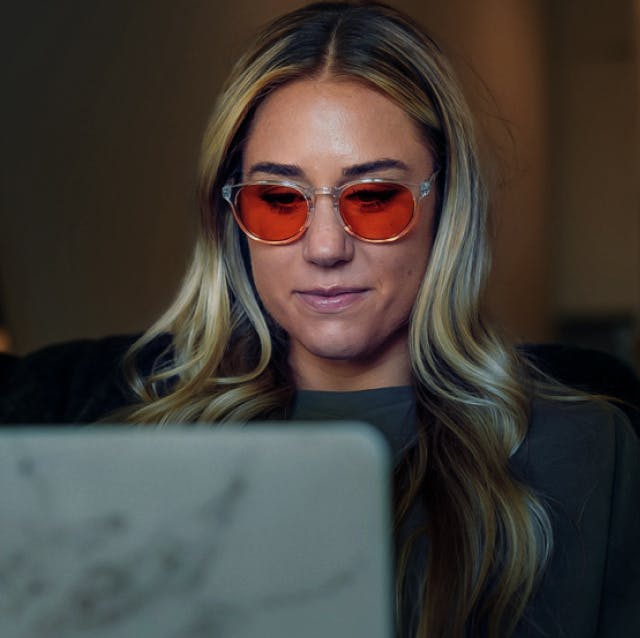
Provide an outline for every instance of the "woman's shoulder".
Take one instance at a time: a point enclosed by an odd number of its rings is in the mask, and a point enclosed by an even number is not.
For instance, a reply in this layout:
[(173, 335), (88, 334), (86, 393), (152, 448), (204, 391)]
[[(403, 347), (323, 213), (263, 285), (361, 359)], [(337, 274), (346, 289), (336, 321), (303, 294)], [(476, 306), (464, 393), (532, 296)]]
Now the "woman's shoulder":
[[(122, 363), (125, 354), (140, 335), (117, 335), (98, 339), (86, 339), (51, 345), (24, 356), (0, 355), (0, 423), (6, 424), (35, 423), (77, 423), (94, 421), (127, 404), (130, 398), (123, 374)], [(170, 342), (170, 337), (162, 335), (147, 345), (139, 356), (140, 364), (143, 368), (149, 367)]]
[(527, 482), (552, 487), (560, 482), (569, 486), (576, 483), (576, 488), (585, 487), (584, 481), (587, 476), (598, 477), (611, 476), (619, 464), (623, 463), (635, 471), (640, 471), (640, 441), (625, 414), (613, 404), (603, 400), (588, 399), (572, 400), (535, 399), (532, 403), (530, 421), (526, 439), (511, 461), (517, 473), (526, 475)]
[(616, 399), (584, 396), (552, 398), (534, 398), (531, 403), (530, 424), (528, 435), (529, 439), (545, 439), (549, 437), (569, 437), (578, 439), (594, 437), (609, 437), (619, 432), (625, 435), (636, 436), (626, 414), (621, 410)]

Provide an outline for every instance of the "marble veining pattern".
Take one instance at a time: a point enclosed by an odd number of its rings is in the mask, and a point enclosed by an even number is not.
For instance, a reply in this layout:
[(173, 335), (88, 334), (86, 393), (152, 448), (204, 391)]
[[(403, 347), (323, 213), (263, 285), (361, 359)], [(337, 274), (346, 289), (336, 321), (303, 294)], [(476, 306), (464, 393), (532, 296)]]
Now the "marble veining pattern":
[[(320, 618), (342, 599), (350, 606), (370, 575), (372, 550), (365, 542), (339, 554), (333, 564), (297, 566), (279, 563), (270, 575), (246, 557), (252, 547), (246, 521), (285, 514), (279, 542), (285, 544), (283, 555), (303, 556), (314, 552), (314, 546), (305, 547), (305, 539), (313, 543), (313, 529), (327, 520), (313, 522), (313, 507), (308, 502), (300, 529), (293, 529), (287, 512), (265, 510), (252, 518), (251, 513), (269, 492), (255, 459), (245, 453), (229, 461), (208, 489), (202, 480), (190, 495), (180, 501), (164, 502), (161, 496), (152, 498), (149, 483), (129, 485), (147, 505), (139, 509), (132, 497), (129, 504), (117, 505), (118, 495), (107, 497), (108, 488), (93, 491), (95, 500), (87, 513), (86, 496), (78, 497), (78, 512), (69, 506), (69, 480), (59, 480), (64, 471), (41, 458), (20, 440), (0, 448), (0, 482), (21, 495), (18, 502), (0, 495), (0, 635), (4, 638), (145, 638), (250, 638), (268, 635), (269, 627), (299, 627), (311, 618)], [(282, 492), (282, 482), (273, 486)]]

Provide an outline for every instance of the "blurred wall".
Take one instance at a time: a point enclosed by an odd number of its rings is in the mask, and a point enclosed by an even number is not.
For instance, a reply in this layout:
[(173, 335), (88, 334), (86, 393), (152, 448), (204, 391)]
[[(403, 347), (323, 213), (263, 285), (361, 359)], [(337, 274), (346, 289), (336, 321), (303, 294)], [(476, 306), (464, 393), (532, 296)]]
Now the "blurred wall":
[(564, 0), (551, 3), (551, 48), (553, 64), (551, 69), (553, 122), (553, 142), (550, 160), (553, 171), (552, 234), (555, 239), (555, 256), (554, 309), (559, 317), (622, 315), (640, 316), (640, 158), (638, 124), (639, 115), (637, 46), (640, 27), (631, 1), (603, 2), (596, 0)]
[[(157, 0), (149, 2), (60, 0), (7, 6), (0, 33), (5, 90), (0, 110), (4, 126), (0, 214), (0, 288), (5, 318), (19, 353), (53, 341), (141, 330), (158, 315), (174, 295), (189, 255), (197, 214), (193, 196), (199, 140), (212, 102), (230, 66), (257, 25), (273, 16), (303, 3), (291, 1), (218, 0), (214, 2)], [(580, 135), (582, 99), (549, 98), (548, 89), (568, 86), (554, 57), (560, 50), (569, 59), (574, 45), (558, 46), (582, 3), (529, 0), (451, 0), (446, 3), (424, 0), (398, 0), (391, 3), (411, 13), (436, 35), (457, 66), (479, 119), (494, 190), (495, 267), (489, 294), (492, 311), (515, 338), (533, 340), (551, 337), (556, 313), (576, 304), (578, 286), (591, 290), (593, 275), (573, 266), (582, 250), (582, 203), (558, 192), (558, 183), (570, 178), (575, 190), (585, 177), (573, 168), (557, 168), (560, 161), (580, 162), (589, 149), (583, 144), (577, 157), (570, 144)], [(625, 196), (618, 172), (601, 161), (595, 175), (590, 169), (584, 188), (622, 212)], [(602, 131), (624, 131), (630, 110), (618, 101), (608, 103), (604, 96), (618, 86), (607, 83), (594, 89), (611, 116), (601, 119)], [(618, 260), (637, 259), (637, 246), (629, 239), (634, 225), (620, 212), (615, 237), (606, 234), (607, 243), (624, 234), (624, 250), (615, 250)], [(634, 283), (633, 274), (619, 286), (616, 304), (628, 304), (627, 286)], [(607, 3), (609, 14), (619, 15), (615, 5), (630, 5), (630, 0)], [(566, 122), (575, 123), (575, 133), (565, 132)]]
[(608, 350), (640, 367), (640, 138), (637, 118), (640, 114), (638, 49), (640, 30), (640, 3), (634, 0), (603, 3), (596, 0), (565, 0), (550, 4), (550, 48), (553, 64), (550, 69), (553, 147), (550, 159), (552, 170), (552, 187), (550, 236), (554, 238), (554, 317), (562, 338)]

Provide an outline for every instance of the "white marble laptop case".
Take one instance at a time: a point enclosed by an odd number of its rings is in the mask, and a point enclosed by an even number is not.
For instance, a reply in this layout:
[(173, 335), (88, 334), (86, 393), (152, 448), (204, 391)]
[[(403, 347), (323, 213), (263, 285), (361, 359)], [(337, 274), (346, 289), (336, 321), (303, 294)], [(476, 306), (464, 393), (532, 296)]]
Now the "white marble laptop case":
[(147, 429), (140, 428), (10, 429), (0, 432), (0, 636), (6, 638), (387, 638), (392, 634), (387, 450), (379, 435), (361, 426), (289, 424), (280, 428), (264, 424), (242, 429), (219, 428)]

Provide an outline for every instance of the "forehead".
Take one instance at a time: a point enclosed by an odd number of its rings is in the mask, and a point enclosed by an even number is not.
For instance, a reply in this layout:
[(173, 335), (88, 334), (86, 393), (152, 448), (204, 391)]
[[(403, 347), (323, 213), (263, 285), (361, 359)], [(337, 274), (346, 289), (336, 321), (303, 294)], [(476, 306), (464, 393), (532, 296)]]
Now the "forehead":
[(421, 166), (419, 173), (424, 171), (430, 160), (430, 155), (418, 127), (406, 112), (382, 92), (356, 80), (309, 79), (295, 81), (273, 91), (257, 109), (248, 134), (244, 150), (244, 169), (255, 162), (268, 161), (313, 166), (328, 160), (341, 167), (385, 157), (399, 159), (408, 164)]

